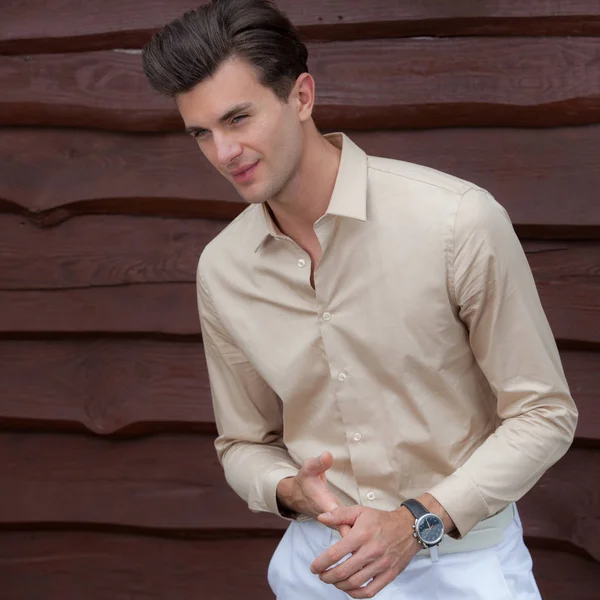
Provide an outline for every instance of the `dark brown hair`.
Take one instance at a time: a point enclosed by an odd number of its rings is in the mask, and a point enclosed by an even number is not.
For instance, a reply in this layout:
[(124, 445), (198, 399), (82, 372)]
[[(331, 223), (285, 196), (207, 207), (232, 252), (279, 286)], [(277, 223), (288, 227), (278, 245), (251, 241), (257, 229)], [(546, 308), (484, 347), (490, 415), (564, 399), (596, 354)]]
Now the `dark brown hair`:
[(185, 14), (167, 25), (153, 36), (143, 49), (142, 56), (144, 71), (154, 89), (164, 95), (172, 97), (190, 90), (200, 82), (214, 74), (225, 60), (235, 57), (243, 58), (256, 67), (262, 84), (271, 89), (283, 102), (287, 100), (298, 76), (308, 71), (307, 64), (308, 52), (298, 33), (290, 21), (275, 5), (271, 0), (212, 0), (211, 2)]

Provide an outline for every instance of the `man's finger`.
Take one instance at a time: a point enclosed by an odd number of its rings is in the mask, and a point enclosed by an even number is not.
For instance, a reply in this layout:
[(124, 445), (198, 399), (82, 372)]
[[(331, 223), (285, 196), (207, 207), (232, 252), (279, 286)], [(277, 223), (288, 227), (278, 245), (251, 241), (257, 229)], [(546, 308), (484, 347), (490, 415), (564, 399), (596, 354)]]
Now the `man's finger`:
[(347, 594), (353, 598), (358, 599), (371, 598), (374, 596), (391, 582), (396, 577), (391, 571), (386, 571), (375, 576), (370, 583), (363, 587), (358, 587), (357, 589), (349, 590), (345, 590)]
[[(345, 588), (340, 586), (340, 589), (353, 589), (358, 587), (370, 579), (374, 575), (371, 575), (358, 584), (355, 575), (364, 571), (368, 566), (369, 560), (364, 552), (358, 551), (346, 560), (336, 566), (325, 571), (319, 577), (324, 583), (336, 585), (338, 588), (341, 584), (346, 583)], [(347, 581), (353, 577), (352, 585)]]
[(364, 511), (364, 507), (357, 505), (347, 507), (341, 506), (328, 512), (324, 512), (317, 517), (319, 521), (329, 527), (336, 528), (340, 525), (346, 525), (353, 526), (360, 514)]
[(358, 550), (360, 546), (356, 537), (358, 537), (351, 532), (338, 542), (331, 546), (315, 559), (311, 565), (311, 572), (315, 574), (320, 574), (343, 559), (346, 556)]

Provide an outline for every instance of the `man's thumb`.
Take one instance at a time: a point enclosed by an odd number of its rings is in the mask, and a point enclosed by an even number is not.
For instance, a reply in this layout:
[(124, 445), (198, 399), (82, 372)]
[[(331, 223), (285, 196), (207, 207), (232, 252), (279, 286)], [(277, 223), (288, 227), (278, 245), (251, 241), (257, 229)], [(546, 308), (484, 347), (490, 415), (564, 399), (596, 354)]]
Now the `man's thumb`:
[(302, 469), (305, 475), (312, 476), (320, 475), (329, 469), (333, 463), (333, 459), (331, 453), (326, 451), (317, 457), (307, 459), (304, 464)]
[(333, 464), (333, 459), (332, 454), (328, 451), (324, 451), (319, 457), (319, 461), (322, 468), (322, 472), (326, 471), (326, 470), (330, 469)]

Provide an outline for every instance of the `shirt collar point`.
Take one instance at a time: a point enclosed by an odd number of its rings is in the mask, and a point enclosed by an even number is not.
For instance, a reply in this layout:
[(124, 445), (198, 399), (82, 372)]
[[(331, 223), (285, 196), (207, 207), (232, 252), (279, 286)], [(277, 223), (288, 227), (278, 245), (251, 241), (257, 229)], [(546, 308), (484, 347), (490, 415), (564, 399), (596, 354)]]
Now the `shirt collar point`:
[(256, 253), (260, 250), (264, 243), (266, 239), (267, 235), (265, 235), (258, 243), (254, 249), (254, 253)]

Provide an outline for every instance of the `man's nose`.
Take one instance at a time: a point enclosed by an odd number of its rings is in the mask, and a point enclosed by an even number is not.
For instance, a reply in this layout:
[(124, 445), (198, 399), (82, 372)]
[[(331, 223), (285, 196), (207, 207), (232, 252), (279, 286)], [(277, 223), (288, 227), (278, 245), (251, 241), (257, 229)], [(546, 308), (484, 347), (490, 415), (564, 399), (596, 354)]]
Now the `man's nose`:
[(215, 135), (214, 137), (217, 153), (217, 158), (220, 165), (226, 167), (238, 156), (242, 153), (242, 147), (240, 143), (228, 136), (219, 136)]

